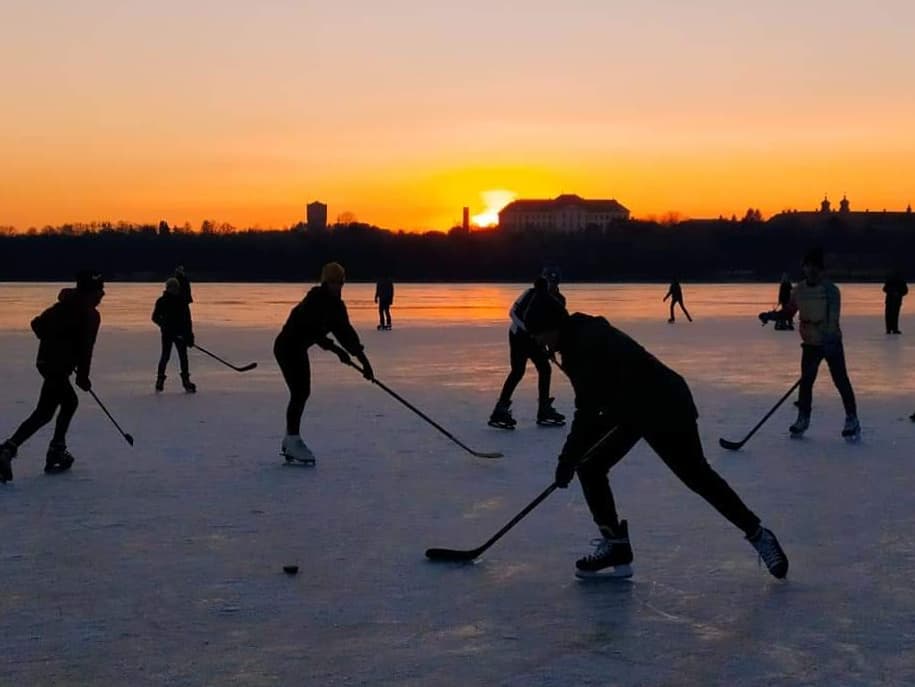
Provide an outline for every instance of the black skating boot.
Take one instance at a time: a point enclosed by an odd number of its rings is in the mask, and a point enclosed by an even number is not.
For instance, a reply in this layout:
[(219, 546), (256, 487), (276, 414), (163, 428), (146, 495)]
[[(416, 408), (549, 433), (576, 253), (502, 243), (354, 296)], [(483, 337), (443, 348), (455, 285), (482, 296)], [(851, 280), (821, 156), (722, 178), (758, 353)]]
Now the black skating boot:
[(188, 393), (196, 393), (197, 389), (196, 385), (190, 381), (190, 374), (182, 374), (181, 377), (184, 390)]
[(45, 473), (54, 474), (64, 472), (71, 468), (75, 459), (69, 452), (64, 444), (51, 443), (49, 447), (46, 457)]
[(760, 526), (755, 534), (747, 538), (757, 551), (759, 556), (766, 565), (769, 571), (775, 578), (782, 579), (787, 575), (789, 564), (786, 556), (774, 534), (766, 528)]
[(576, 563), (576, 576), (583, 579), (598, 578), (624, 578), (632, 576), (631, 564), (633, 560), (633, 554), (629, 539), (627, 520), (622, 520), (616, 533), (607, 527), (600, 527), (602, 537), (593, 541), (595, 548), (593, 553), (580, 559)]
[(537, 417), (537, 424), (543, 426), (563, 426), (565, 423), (565, 416), (556, 411), (552, 405), (554, 398), (550, 397), (540, 402)]
[(0, 483), (4, 483), (13, 480), (13, 474), (11, 468), (11, 462), (17, 453), (17, 448), (12, 442), (8, 441), (0, 445)]
[(510, 407), (511, 401), (504, 402), (499, 401), (496, 405), (488, 422), (490, 426), (503, 429), (514, 429), (517, 424), (511, 413)]
[(166, 375), (158, 375), (155, 385), (155, 392), (161, 392), (164, 390), (164, 386)]

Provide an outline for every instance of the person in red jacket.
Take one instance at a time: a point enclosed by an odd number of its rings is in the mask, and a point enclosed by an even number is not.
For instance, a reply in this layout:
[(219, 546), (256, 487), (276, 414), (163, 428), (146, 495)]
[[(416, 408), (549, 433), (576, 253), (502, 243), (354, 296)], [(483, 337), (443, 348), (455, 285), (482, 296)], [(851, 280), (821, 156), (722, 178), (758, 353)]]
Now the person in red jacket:
[[(301, 417), (310, 394), (311, 375), (308, 348), (313, 344), (335, 353), (344, 364), (350, 363), (350, 355), (355, 356), (361, 364), (364, 377), (370, 380), (374, 378), (372, 367), (356, 332), (350, 323), (346, 307), (342, 299), (342, 291), (345, 281), (345, 271), (340, 264), (333, 262), (323, 266), (320, 285), (312, 288), (301, 302), (293, 308), (274, 345), (274, 354), (290, 392), (290, 398), (286, 413), (286, 435), (282, 441), (281, 453), (289, 463), (294, 461), (308, 465), (315, 464), (315, 456), (300, 436)], [(340, 345), (335, 344), (328, 336), (329, 332), (335, 336)]]
[(32, 320), (31, 327), (40, 341), (36, 366), (43, 380), (37, 407), (8, 440), (0, 446), (0, 482), (12, 481), (11, 460), (16, 456), (20, 446), (57, 415), (54, 432), (46, 457), (45, 473), (56, 473), (68, 470), (75, 460), (66, 447), (66, 435), (78, 405), (78, 398), (69, 380), (71, 373), (76, 372), (75, 384), (84, 391), (91, 391), (90, 370), (94, 346), (100, 324), (100, 317), (97, 308), (104, 296), (104, 283), (100, 273), (85, 270), (78, 275), (76, 287), (64, 289), (59, 293), (58, 302)]

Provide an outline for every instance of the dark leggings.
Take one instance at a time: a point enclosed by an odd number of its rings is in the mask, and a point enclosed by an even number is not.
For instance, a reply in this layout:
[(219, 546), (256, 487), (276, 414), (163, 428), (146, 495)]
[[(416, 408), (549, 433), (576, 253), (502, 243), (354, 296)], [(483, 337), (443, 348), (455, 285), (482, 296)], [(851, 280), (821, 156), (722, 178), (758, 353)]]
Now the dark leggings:
[(390, 327), (391, 325), (390, 302), (379, 301), (378, 306), (380, 325), (383, 327)]
[(290, 392), (290, 397), (286, 413), (286, 433), (290, 435), (298, 435), (300, 431), (301, 418), (307, 401), (310, 395), (310, 363), (306, 349), (290, 351), (275, 344), (274, 354)]
[(22, 424), (16, 431), (10, 440), (16, 447), (20, 446), (45, 425), (52, 420), (59, 406), (60, 410), (58, 415), (52, 440), (53, 444), (65, 444), (67, 431), (78, 406), (78, 398), (69, 380), (69, 375), (59, 374), (48, 374), (40, 371), (44, 379), (36, 409)]
[(672, 298), (670, 305), (670, 320), (675, 320), (674, 311), (674, 307), (678, 304), (688, 320), (693, 321), (687, 310), (682, 300), (673, 300)]
[(802, 344), (801, 377), (798, 405), (800, 411), (809, 415), (812, 408), (812, 390), (817, 376), (820, 363), (825, 358), (833, 381), (840, 394), (847, 415), (856, 415), (856, 399), (847, 372), (843, 347), (841, 341), (829, 346)]
[(187, 345), (183, 341), (179, 340), (172, 336), (162, 332), (161, 337), (161, 354), (158, 366), (158, 375), (161, 377), (165, 376), (166, 367), (170, 359), (172, 344), (177, 351), (182, 376), (185, 377), (189, 376), (187, 349)]
[(893, 333), (899, 330), (899, 318), (902, 301), (899, 299), (887, 299), (885, 303), (885, 317), (886, 333)]
[(664, 462), (684, 484), (699, 495), (748, 536), (756, 533), (761, 521), (742, 501), (729, 485), (709, 465), (704, 455), (696, 425), (688, 423), (679, 428), (645, 433), (632, 426), (621, 425), (594, 457), (582, 465), (577, 471), (588, 506), (596, 523), (616, 531), (619, 525), (615, 504), (608, 477), (609, 470), (626, 455), (642, 437)]
[(540, 401), (544, 401), (549, 398), (551, 377), (551, 367), (546, 353), (525, 333), (517, 333), (510, 331), (509, 336), (511, 369), (504, 383), (499, 402), (504, 404), (509, 402), (515, 389), (525, 374), (526, 365), (529, 358), (534, 364), (538, 373), (538, 393)]

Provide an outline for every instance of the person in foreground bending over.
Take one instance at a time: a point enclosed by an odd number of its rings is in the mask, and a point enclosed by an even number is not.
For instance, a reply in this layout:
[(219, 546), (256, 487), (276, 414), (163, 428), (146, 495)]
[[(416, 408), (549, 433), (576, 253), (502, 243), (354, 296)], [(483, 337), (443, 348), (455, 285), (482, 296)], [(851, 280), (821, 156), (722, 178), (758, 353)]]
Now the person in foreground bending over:
[[(609, 470), (643, 438), (683, 483), (702, 497), (745, 534), (775, 578), (785, 578), (789, 562), (773, 533), (767, 529), (726, 482), (710, 467), (703, 452), (696, 422), (698, 414), (686, 382), (626, 334), (610, 325), (604, 318), (577, 313), (571, 315), (554, 299), (538, 296), (526, 313), (526, 329), (538, 342), (552, 352), (560, 354), (563, 369), (575, 391), (575, 411), (572, 427), (561, 453), (555, 475), (556, 486), (566, 488), (577, 472), (587, 504), (601, 535), (594, 552), (576, 562), (577, 577), (630, 577), (632, 554), (627, 521), (619, 519), (608, 478)], [(612, 429), (616, 428), (587, 461), (580, 463), (582, 456)]]
[(89, 391), (92, 387), (89, 376), (94, 346), (100, 325), (100, 317), (97, 307), (104, 296), (104, 284), (101, 275), (93, 271), (85, 271), (78, 274), (76, 288), (63, 288), (58, 297), (58, 302), (32, 320), (31, 327), (40, 341), (36, 366), (43, 380), (37, 407), (9, 439), (0, 446), (0, 483), (12, 480), (11, 460), (16, 456), (19, 447), (52, 419), (59, 407), (53, 436), (47, 451), (45, 473), (59, 473), (69, 469), (75, 460), (66, 447), (66, 435), (78, 405), (78, 399), (70, 381), (70, 375), (76, 370), (75, 384), (82, 390)]
[[(274, 354), (290, 392), (286, 415), (286, 435), (282, 443), (282, 453), (287, 460), (313, 464), (316, 458), (300, 436), (301, 418), (310, 393), (310, 367), (307, 349), (313, 344), (335, 353), (344, 364), (349, 364), (351, 354), (361, 362), (364, 378), (374, 380), (373, 371), (359, 338), (349, 321), (347, 310), (342, 298), (342, 290), (345, 280), (345, 272), (340, 264), (332, 262), (322, 268), (320, 285), (312, 288), (301, 302), (293, 308), (274, 345)], [(328, 333), (334, 334), (340, 345), (336, 344), (328, 337)]]

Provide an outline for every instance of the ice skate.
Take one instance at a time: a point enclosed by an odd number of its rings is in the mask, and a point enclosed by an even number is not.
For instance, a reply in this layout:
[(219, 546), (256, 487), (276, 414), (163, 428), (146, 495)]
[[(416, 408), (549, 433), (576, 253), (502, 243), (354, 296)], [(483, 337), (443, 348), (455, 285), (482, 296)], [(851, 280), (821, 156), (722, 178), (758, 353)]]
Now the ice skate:
[(671, 317), (666, 321), (669, 323), (675, 323), (675, 319), (672, 317)]
[(844, 438), (849, 441), (854, 441), (860, 438), (861, 430), (860, 424), (856, 415), (848, 415), (845, 420), (845, 422), (841, 433)]
[(46, 456), (46, 464), (43, 472), (50, 474), (55, 474), (67, 471), (72, 467), (75, 459), (69, 452), (64, 444), (58, 444), (52, 443), (49, 447)]
[(576, 563), (576, 577), (581, 579), (626, 578), (633, 576), (631, 565), (633, 558), (628, 532), (628, 524), (625, 520), (620, 522), (619, 532), (614, 532), (607, 528), (601, 527), (602, 538), (592, 540), (595, 548), (593, 553), (580, 559)]
[(552, 405), (554, 398), (551, 397), (540, 403), (537, 418), (537, 424), (541, 426), (564, 426), (566, 417), (554, 409)]
[(514, 429), (516, 425), (516, 421), (512, 416), (510, 408), (511, 401), (505, 402), (498, 402), (495, 407), (488, 422), (490, 426), (502, 429)]
[(196, 385), (190, 381), (190, 374), (182, 374), (181, 376), (183, 388), (188, 393), (196, 393), (197, 389)]
[(766, 528), (760, 526), (756, 533), (752, 536), (747, 538), (759, 554), (760, 559), (765, 563), (769, 571), (775, 578), (782, 579), (787, 575), (789, 564), (786, 556), (774, 534)]
[(802, 411), (799, 411), (796, 421), (789, 427), (789, 431), (792, 437), (801, 437), (809, 427), (810, 421), (810, 415)]
[(0, 483), (4, 483), (13, 480), (13, 474), (11, 468), (11, 462), (17, 453), (17, 446), (8, 441), (0, 445)]
[(155, 391), (160, 392), (164, 391), (164, 385), (166, 377), (165, 375), (158, 375), (155, 385)]
[(281, 453), (288, 464), (299, 464), (307, 466), (313, 466), (316, 462), (315, 456), (299, 435), (286, 435), (282, 443)]

